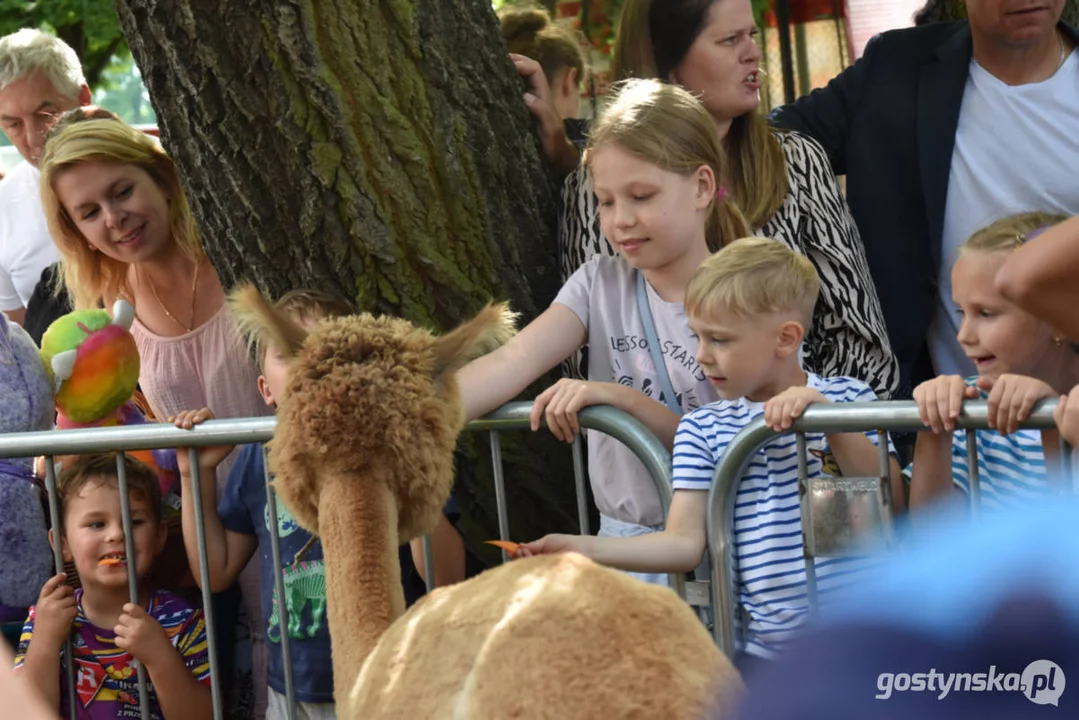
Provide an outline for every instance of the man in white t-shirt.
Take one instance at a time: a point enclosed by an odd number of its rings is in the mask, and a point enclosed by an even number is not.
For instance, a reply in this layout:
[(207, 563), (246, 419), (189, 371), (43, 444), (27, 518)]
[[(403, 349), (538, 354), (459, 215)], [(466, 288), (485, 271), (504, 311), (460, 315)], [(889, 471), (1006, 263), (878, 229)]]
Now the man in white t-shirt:
[(1060, 22), (1064, 0), (966, 0), (969, 20), (931, 24), (883, 33), (870, 42), (862, 58), (827, 85), (772, 115), (774, 123), (812, 135), (827, 149), (836, 173), (848, 175), (848, 202), (859, 228), (888, 327), (891, 344), (901, 365), (902, 395), (935, 373), (968, 375), (973, 373), (956, 340), (957, 321), (949, 280), (957, 249), (974, 231), (1010, 213), (1035, 210), (1069, 214), (1079, 213), (1079, 187), (1073, 169), (1079, 166), (1079, 57), (1073, 52), (1079, 40), (1077, 29)]
[(75, 51), (55, 36), (37, 30), (25, 29), (0, 38), (0, 128), (25, 160), (9, 172), (0, 183), (0, 310), (13, 320), (22, 324), (27, 303), (44, 269), (60, 257), (50, 236), (41, 203), (38, 168), (48, 130), (65, 111), (90, 103), (91, 96)]

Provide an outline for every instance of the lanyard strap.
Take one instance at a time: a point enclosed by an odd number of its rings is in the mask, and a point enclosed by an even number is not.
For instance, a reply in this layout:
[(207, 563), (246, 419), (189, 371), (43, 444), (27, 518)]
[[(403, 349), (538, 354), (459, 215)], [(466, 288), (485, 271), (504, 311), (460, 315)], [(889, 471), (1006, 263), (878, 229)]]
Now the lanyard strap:
[(665, 403), (676, 415), (681, 416), (683, 412), (679, 404), (665, 363), (663, 359), (646, 289), (646, 282), (639, 270), (636, 274), (636, 294), (638, 307), (650, 356), (655, 367), (658, 381), (663, 394)]

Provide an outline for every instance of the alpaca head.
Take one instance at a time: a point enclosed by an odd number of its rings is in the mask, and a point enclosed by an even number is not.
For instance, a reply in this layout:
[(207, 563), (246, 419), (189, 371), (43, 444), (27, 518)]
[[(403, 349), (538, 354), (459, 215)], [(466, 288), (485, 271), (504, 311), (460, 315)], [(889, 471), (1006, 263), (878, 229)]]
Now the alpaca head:
[(515, 317), (505, 304), (488, 305), (476, 317), (441, 337), (401, 319), (364, 314), (322, 321), (309, 332), (274, 307), (251, 285), (234, 291), (231, 302), (242, 331), (254, 339), (271, 343), (292, 360), (284, 396), (278, 404), (278, 427), (270, 447), (270, 466), (276, 476), (275, 487), (301, 526), (318, 533), (318, 498), (322, 482), (384, 482), (389, 486), (399, 511), (398, 534), (402, 541), (432, 531), (451, 489), (453, 452), (465, 419), (454, 374), (466, 363), (503, 343), (513, 335)]

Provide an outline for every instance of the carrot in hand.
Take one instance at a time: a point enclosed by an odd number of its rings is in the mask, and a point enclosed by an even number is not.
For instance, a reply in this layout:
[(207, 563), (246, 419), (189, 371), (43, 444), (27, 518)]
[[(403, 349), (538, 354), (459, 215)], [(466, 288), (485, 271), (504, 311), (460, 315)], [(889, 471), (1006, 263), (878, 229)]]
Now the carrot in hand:
[(521, 544), (511, 541), (491, 540), (489, 541), (485, 541), (486, 543), (497, 547), (511, 553), (516, 552), (520, 545)]

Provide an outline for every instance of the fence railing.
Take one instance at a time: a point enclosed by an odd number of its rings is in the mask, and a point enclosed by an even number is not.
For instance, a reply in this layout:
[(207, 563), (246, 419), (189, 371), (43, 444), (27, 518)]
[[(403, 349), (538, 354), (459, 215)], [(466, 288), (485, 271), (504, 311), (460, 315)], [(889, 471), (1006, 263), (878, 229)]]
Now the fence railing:
[[(0, 458), (46, 456), (46, 482), (52, 527), (60, 529), (54, 456), (181, 447), (192, 453), (192, 499), (201, 497), (196, 447), (246, 444), (271, 440), (276, 426), (275, 418), (214, 420), (187, 431), (165, 424), (0, 435)], [(708, 500), (707, 528), (710, 581), (686, 583), (683, 574), (670, 575), (671, 587), (694, 606), (710, 605), (714, 614), (713, 632), (718, 645), (730, 657), (740, 648), (735, 626), (739, 610), (738, 572), (734, 544), (735, 501), (739, 484), (757, 450), (781, 434), (769, 429), (759, 417), (732, 439), (716, 471)], [(902, 402), (811, 405), (788, 433), (798, 434), (799, 482), (806, 482), (805, 433), (925, 431), (914, 403)], [(624, 443), (641, 461), (654, 481), (665, 517), (672, 498), (670, 453), (640, 421), (612, 407), (598, 406), (584, 409), (579, 416), (581, 427), (605, 433)], [(489, 432), (500, 539), (510, 540), (500, 433), (529, 428), (531, 402), (511, 403), (466, 426), (470, 432)], [(194, 515), (200, 555), (200, 575), (205, 614), (215, 720), (225, 716), (220, 691), (202, 503), (194, 502)], [(573, 442), (574, 472), (581, 532), (589, 532), (587, 494), (581, 438)], [(292, 718), (295, 709), (285, 602), (278, 603), (287, 700)], [(989, 428), (986, 402), (966, 402), (955, 427), (969, 430)], [(117, 462), (122, 517), (128, 557), (133, 557), (131, 522), (122, 457)], [(1056, 401), (1040, 402), (1022, 428), (1047, 429), (1054, 427), (1052, 413)], [(975, 436), (968, 433), (969, 482), (976, 502), (978, 485)], [(433, 552), (429, 538), (424, 538), (424, 575), (430, 588), (434, 586)], [(139, 690), (143, 717), (148, 717), (145, 669), (139, 666)], [(74, 717), (75, 701), (71, 662), (66, 663), (69, 706)], [(281, 567), (277, 523), (270, 523), (275, 565)], [(269, 517), (276, 517), (275, 496), (266, 477)], [(137, 588), (134, 564), (128, 563), (129, 587), (135, 601)], [(1070, 447), (1060, 454), (1067, 478), (1071, 478)], [(278, 598), (284, 598), (283, 572), (274, 577)], [(57, 573), (64, 569), (59, 545), (54, 550)], [(807, 552), (807, 585), (813, 583), (812, 558)], [(1079, 492), (1079, 479), (1072, 479), (1074, 491)], [(64, 653), (72, 658), (70, 644)]]
[[(713, 631), (716, 642), (724, 653), (731, 658), (743, 645), (742, 639), (736, 636), (736, 620), (740, 610), (738, 572), (734, 536), (736, 499), (739, 485), (757, 451), (768, 442), (781, 435), (795, 433), (799, 436), (799, 480), (804, 494), (806, 479), (804, 434), (830, 432), (902, 432), (925, 431), (915, 402), (867, 402), (811, 405), (787, 433), (775, 432), (764, 423), (763, 416), (754, 420), (732, 439), (716, 469), (708, 500), (707, 530), (709, 561), (711, 571), (710, 596), (715, 617)], [(986, 401), (965, 402), (955, 427), (967, 430), (988, 430), (988, 414)], [(1020, 427), (1024, 429), (1051, 429), (1055, 427), (1052, 415), (1056, 400), (1039, 402), (1029, 418)], [(970, 498), (975, 504), (978, 500), (978, 472), (976, 435), (972, 432), (967, 434)], [(1075, 483), (1070, 466), (1071, 449), (1062, 443), (1062, 477)], [(813, 558), (806, 552), (807, 597), (814, 598)], [(1073, 485), (1072, 490), (1079, 492), (1079, 485)]]
[[(212, 608), (204, 518), (200, 501), (202, 479), (196, 455), (198, 447), (247, 444), (271, 440), (276, 427), (276, 418), (213, 420), (186, 431), (165, 423), (133, 426), (10, 434), (0, 434), (0, 458), (45, 456), (46, 484), (52, 528), (61, 529), (54, 457), (105, 452), (124, 452), (180, 447), (191, 453), (193, 511), (200, 555), (199, 564), (215, 720), (225, 717), (218, 669), (215, 624)], [(671, 457), (665, 446), (639, 421), (614, 407), (588, 407), (579, 414), (580, 427), (604, 432), (625, 444), (642, 462), (655, 483), (664, 515), (668, 512), (671, 498)], [(529, 428), (532, 402), (513, 402), (466, 426), (468, 431), (489, 431), (500, 539), (510, 540), (500, 436), (501, 432)], [(278, 572), (275, 577), (286, 691), (290, 719), (294, 717), (295, 706), (283, 572)], [(589, 532), (585, 463), (579, 436), (572, 446), (580, 531)], [(119, 493), (127, 558), (135, 558), (131, 520), (123, 456), (117, 459)], [(65, 648), (66, 690), (71, 719), (77, 715), (71, 644), (69, 640)], [(429, 537), (424, 538), (424, 575), (429, 589), (434, 587), (433, 550)], [(138, 665), (139, 695), (142, 717), (149, 718), (146, 669)], [(269, 522), (275, 567), (282, 568), (277, 523)], [(134, 562), (127, 563), (131, 601), (138, 603), (138, 587)], [(277, 517), (274, 493), (267, 470), (266, 480), (268, 517)], [(686, 592), (683, 575), (671, 574), (670, 584), (684, 599)], [(57, 573), (62, 572), (64, 565), (59, 543), (55, 543), (54, 556)]]

